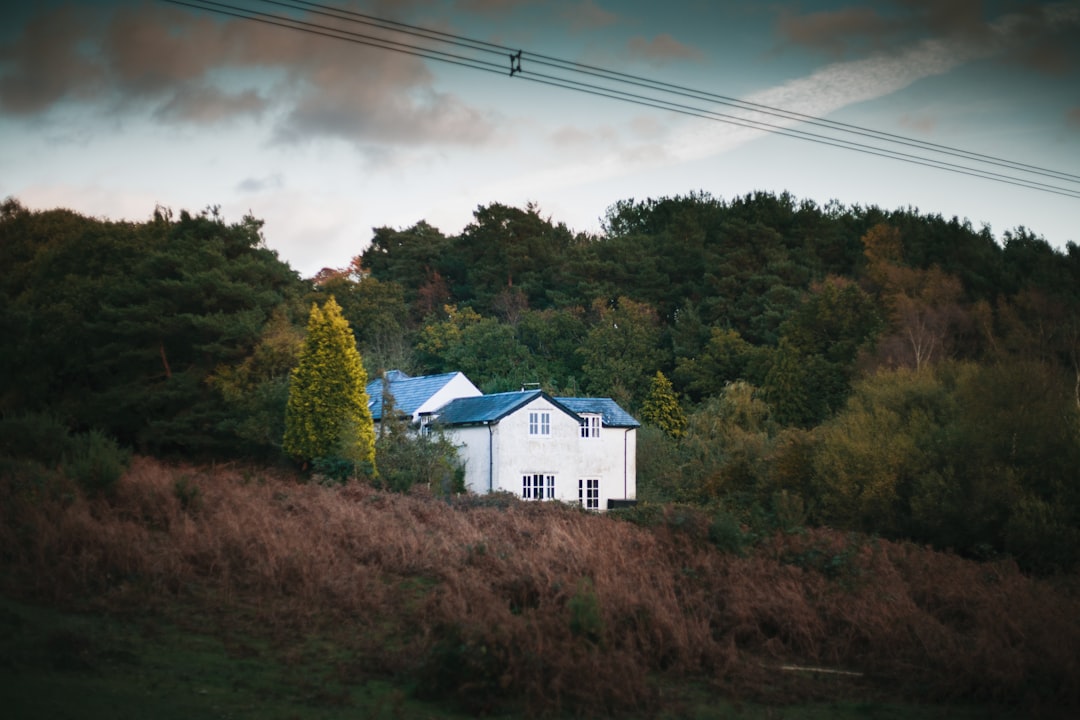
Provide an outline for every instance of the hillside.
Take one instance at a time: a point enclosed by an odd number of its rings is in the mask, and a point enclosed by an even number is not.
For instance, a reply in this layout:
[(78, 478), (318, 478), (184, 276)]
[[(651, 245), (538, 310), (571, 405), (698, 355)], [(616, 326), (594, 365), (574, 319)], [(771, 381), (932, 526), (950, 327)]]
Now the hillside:
[[(818, 529), (792, 528), (751, 537), (729, 518), (681, 506), (639, 506), (629, 517), (600, 516), (553, 504), (529, 504), (505, 497), (436, 499), (419, 488), (410, 494), (385, 493), (357, 484), (327, 487), (254, 467), (169, 465), (137, 456), (110, 496), (88, 500), (61, 477), (7, 479), (0, 490), (0, 577), (4, 595), (31, 602), (131, 618), (180, 619), (235, 646), (264, 644), (271, 657), (287, 657), (316, 642), (335, 654), (339, 675), (352, 684), (392, 677), (419, 698), (434, 699), (472, 713), (511, 710), (616, 715), (673, 708), (692, 687), (719, 698), (753, 700), (770, 704), (854, 698), (938, 703), (965, 702), (1009, 712), (1068, 716), (1080, 703), (1080, 598), (1068, 583), (1027, 578), (1012, 562), (978, 563), (913, 545)], [(844, 675), (782, 669), (791, 665), (855, 673)]]

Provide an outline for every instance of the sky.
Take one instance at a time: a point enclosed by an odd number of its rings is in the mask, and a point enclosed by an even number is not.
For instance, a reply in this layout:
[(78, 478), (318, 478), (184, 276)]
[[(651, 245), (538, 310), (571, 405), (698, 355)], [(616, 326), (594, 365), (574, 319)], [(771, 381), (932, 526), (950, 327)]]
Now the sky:
[[(4, 4), (0, 17), (0, 198), (13, 197), (34, 211), (60, 207), (111, 220), (147, 220), (158, 206), (195, 212), (215, 206), (229, 223), (250, 214), (264, 221), (265, 243), (306, 277), (325, 267), (344, 267), (368, 245), (375, 227), (407, 228), (423, 220), (450, 236), (464, 229), (478, 206), (536, 204), (541, 214), (580, 232), (602, 233), (604, 212), (616, 202), (706, 192), (725, 201), (760, 190), (818, 203), (914, 209), (987, 227), (998, 241), (1021, 225), (1059, 249), (1080, 240), (1080, 2), (948, 0), (811, 1), (603, 0), (323, 0), (329, 6), (486, 43), (479, 51), (396, 34), (392, 39), (495, 64), (485, 71), (219, 13), (161, 0), (40, 1)], [(960, 166), (957, 172), (733, 125), (715, 114), (768, 121), (790, 132), (812, 132), (880, 147), (881, 141), (715, 103), (724, 97), (905, 138), (891, 149)], [(708, 99), (664, 96), (694, 108), (695, 116), (539, 83), (546, 76), (613, 86), (591, 75), (553, 69), (544, 59), (569, 61), (710, 94)], [(389, 36), (383, 31), (319, 13), (313, 3), (218, 0), (217, 8), (243, 7), (357, 34)], [(1038, 174), (914, 148), (915, 141), (1059, 173)], [(1058, 189), (1052, 192), (969, 175), (972, 168)], [(522, 50), (520, 72), (511, 76), (511, 58), (503, 50)], [(662, 97), (639, 86), (619, 86), (642, 96)]]

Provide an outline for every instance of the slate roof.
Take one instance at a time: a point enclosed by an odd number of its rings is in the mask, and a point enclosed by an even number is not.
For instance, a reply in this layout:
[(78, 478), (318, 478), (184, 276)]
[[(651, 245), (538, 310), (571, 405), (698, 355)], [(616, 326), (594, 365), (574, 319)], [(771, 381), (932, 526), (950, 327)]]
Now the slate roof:
[[(412, 377), (400, 371), (395, 370), (387, 373), (387, 380), (397, 411), (410, 415), (414, 414), (418, 408), (440, 390), (459, 373), (454, 372), (428, 376)], [(373, 419), (377, 421), (381, 420), (383, 406), (382, 377), (367, 383), (366, 390)]]
[(539, 390), (498, 393), (465, 398), (459, 398), (451, 401), (437, 411), (439, 424), (454, 425), (480, 424), (497, 421), (545, 393)]
[(544, 397), (557, 407), (579, 420), (578, 413), (601, 413), (603, 425), (610, 427), (622, 427), (635, 428), (641, 426), (633, 417), (609, 398), (553, 398), (538, 390), (500, 393), (452, 400), (438, 411), (438, 422), (445, 425), (464, 425), (496, 422), (537, 398)]
[(593, 413), (602, 415), (602, 426), (613, 427), (635, 428), (640, 427), (640, 423), (613, 400), (609, 398), (595, 398), (555, 397), (555, 401), (563, 405), (575, 413)]

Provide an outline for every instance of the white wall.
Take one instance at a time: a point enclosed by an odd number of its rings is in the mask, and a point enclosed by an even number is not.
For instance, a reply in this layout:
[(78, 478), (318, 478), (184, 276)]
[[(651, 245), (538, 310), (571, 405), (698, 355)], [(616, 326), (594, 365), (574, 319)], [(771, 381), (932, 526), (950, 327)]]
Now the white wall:
[(456, 398), (474, 397), (482, 395), (481, 391), (462, 373), (458, 372), (446, 384), (419, 407), (413, 414), (413, 422), (417, 422), (422, 413), (434, 412)]
[[(579, 425), (576, 419), (541, 396), (500, 421), (496, 462), (496, 481), (499, 489), (515, 493), (520, 497), (522, 493), (522, 477), (527, 474), (539, 473), (556, 476), (555, 499), (577, 502), (577, 445)], [(529, 435), (529, 416), (530, 412), (546, 412), (550, 414), (551, 434), (545, 437)]]
[[(599, 509), (606, 510), (608, 499), (636, 499), (636, 429), (602, 427), (600, 438), (581, 438), (579, 421), (541, 396), (491, 426), (472, 426), (448, 428), (445, 435), (458, 447), (459, 459), (464, 463), (466, 488), (471, 492), (483, 494), (489, 491), (489, 481), (495, 491), (507, 491), (521, 498), (523, 476), (536, 473), (556, 476), (555, 500), (578, 503), (578, 480), (589, 478), (599, 479)], [(549, 412), (551, 420), (551, 435), (545, 436), (529, 436), (529, 412)], [(495, 471), (489, 476), (489, 457)]]

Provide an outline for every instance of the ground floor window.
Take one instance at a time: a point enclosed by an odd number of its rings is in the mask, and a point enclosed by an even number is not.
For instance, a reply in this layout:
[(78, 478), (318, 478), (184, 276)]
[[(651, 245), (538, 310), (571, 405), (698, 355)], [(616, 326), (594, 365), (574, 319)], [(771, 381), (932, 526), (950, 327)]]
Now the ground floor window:
[(579, 479), (579, 501), (584, 508), (597, 510), (599, 507), (599, 479), (593, 478), (591, 479)]
[(527, 474), (523, 476), (523, 485), (522, 498), (526, 500), (537, 500), (554, 499), (555, 475), (533, 474)]

